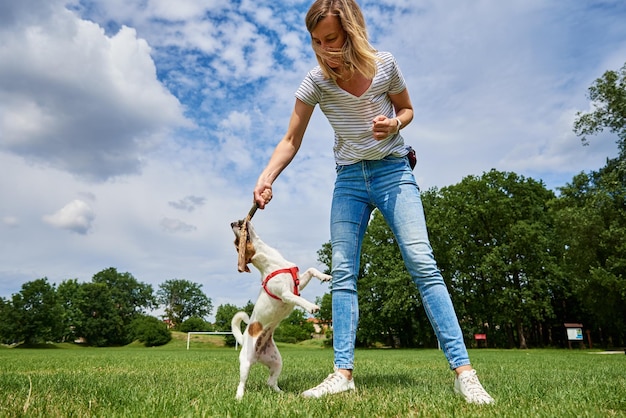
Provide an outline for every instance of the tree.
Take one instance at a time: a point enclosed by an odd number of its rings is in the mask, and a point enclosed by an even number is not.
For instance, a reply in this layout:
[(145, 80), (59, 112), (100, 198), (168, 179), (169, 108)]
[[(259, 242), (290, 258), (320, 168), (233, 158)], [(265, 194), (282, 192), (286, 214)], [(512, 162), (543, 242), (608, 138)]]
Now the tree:
[(88, 343), (95, 346), (124, 345), (132, 342), (132, 335), (125, 329), (123, 320), (119, 313), (118, 307), (114, 301), (112, 293), (108, 286), (104, 283), (85, 283), (80, 286), (80, 295), (77, 299), (77, 307), (81, 314), (79, 319), (75, 325), (75, 335), (85, 338)]
[(79, 306), (80, 306), (82, 294), (81, 289), (81, 285), (77, 279), (72, 279), (61, 282), (57, 289), (57, 294), (59, 302), (63, 309), (62, 324), (63, 328), (62, 333), (62, 341), (74, 341), (80, 336), (76, 334), (76, 324), (80, 323), (82, 316)]
[(129, 272), (121, 273), (117, 272), (117, 269), (111, 267), (95, 274), (92, 279), (92, 283), (101, 283), (106, 285), (110, 290), (112, 299), (115, 305), (119, 315), (125, 325), (127, 325), (139, 314), (144, 314), (146, 309), (150, 309), (155, 307), (156, 303), (151, 285), (139, 282)]
[(549, 289), (561, 278), (558, 267), (559, 249), (555, 244), (553, 223), (548, 210), (548, 204), (555, 196), (542, 183), (510, 173), (492, 170), (481, 177), (468, 176), (459, 184), (441, 189), (429, 190), (423, 197), (433, 249), (444, 278), (452, 292), (456, 310), (462, 327), (468, 338), (474, 333), (492, 333), (491, 341), (504, 335), (498, 329), (505, 331), (509, 347), (515, 343), (521, 348), (527, 347), (527, 336), (540, 334), (545, 321), (554, 317), (553, 302)]
[(587, 135), (594, 135), (606, 129), (618, 135), (619, 140), (617, 141), (622, 159), (626, 156), (626, 63), (619, 71), (606, 71), (602, 77), (597, 79), (589, 89), (589, 98), (592, 102), (593, 111), (587, 113), (577, 112), (577, 118), (574, 123), (574, 130), (577, 135), (582, 137), (583, 144), (586, 144), (588, 140)]
[(124, 345), (133, 341), (129, 326), (133, 320), (155, 306), (152, 286), (139, 282), (129, 273), (120, 273), (114, 268), (108, 268), (97, 273), (92, 277), (92, 282), (81, 286), (82, 293), (79, 297), (80, 308), (82, 319), (76, 330), (79, 335), (86, 338), (90, 344), (101, 346), (106, 345)]
[[(588, 175), (583, 173), (575, 177), (574, 181), (561, 189), (562, 196), (556, 207), (563, 233), (567, 238), (566, 269), (575, 275), (576, 285), (574, 292), (593, 323), (602, 343), (606, 346), (626, 344), (626, 251), (626, 64), (618, 71), (606, 71), (589, 89), (589, 95), (594, 111), (587, 113), (578, 112), (573, 131), (582, 138), (583, 144), (587, 144), (587, 135), (597, 134), (605, 129), (618, 135), (619, 154), (617, 158), (607, 160), (605, 167)], [(573, 236), (574, 231), (578, 232), (578, 236)]]
[(318, 319), (322, 323), (330, 324), (332, 321), (332, 297), (330, 293), (326, 293), (321, 297), (316, 297), (316, 304), (321, 308), (318, 312), (314, 314), (314, 317)]
[[(231, 331), (231, 323), (232, 319), (237, 312), (242, 311), (246, 312), (250, 316), (252, 313), (254, 305), (251, 301), (248, 301), (246, 306), (243, 309), (231, 304), (220, 305), (217, 309), (215, 317), (215, 323), (216, 331), (226, 332)], [(235, 346), (235, 340), (233, 336), (228, 335), (224, 337), (226, 346)]]
[(212, 308), (212, 302), (201, 290), (202, 285), (191, 282), (187, 280), (175, 279), (173, 280), (168, 280), (159, 286), (157, 293), (157, 299), (160, 305), (164, 306), (165, 310), (166, 316), (175, 326), (179, 326), (185, 319), (194, 316), (202, 318), (210, 315)]
[(563, 267), (570, 281), (570, 291), (567, 306), (571, 322), (581, 322), (576, 318), (571, 318), (572, 314), (585, 319), (584, 326), (594, 332), (594, 339), (606, 347), (626, 345), (626, 173), (618, 160), (609, 160), (606, 166), (597, 172), (581, 173), (569, 184), (559, 189), (561, 194), (558, 200), (554, 202), (553, 209), (565, 251), (563, 258)]
[(242, 309), (232, 304), (227, 304), (223, 305), (220, 305), (217, 309), (215, 317), (215, 322), (216, 330), (223, 332), (231, 330), (231, 322), (234, 315)]
[(6, 344), (10, 344), (15, 342), (12, 335), (13, 312), (12, 307), (9, 301), (4, 298), (0, 297), (0, 318), (3, 318), (0, 322), (0, 343)]
[(9, 310), (9, 317), (2, 320), (9, 321), (9, 331), (7, 336), (17, 341), (22, 341), (27, 345), (59, 340), (62, 332), (62, 308), (58, 301), (54, 285), (49, 284), (47, 278), (43, 278), (23, 284), (20, 292), (12, 296), (11, 308), (5, 307), (5, 311)]

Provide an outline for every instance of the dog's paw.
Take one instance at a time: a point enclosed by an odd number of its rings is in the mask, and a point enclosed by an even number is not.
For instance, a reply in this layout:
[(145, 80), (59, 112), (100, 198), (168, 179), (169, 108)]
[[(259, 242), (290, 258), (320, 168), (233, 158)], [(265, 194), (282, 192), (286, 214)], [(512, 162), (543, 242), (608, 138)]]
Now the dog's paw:
[(320, 308), (319, 306), (315, 305), (314, 305), (309, 309), (309, 313), (313, 314), (319, 312)]
[(277, 386), (279, 385), (275, 385), (269, 384), (270, 387), (276, 392), (280, 393), (284, 392)]
[(238, 401), (242, 400), (242, 399), (244, 395), (244, 391), (245, 387), (244, 384), (240, 383), (238, 386), (236, 393), (236, 400)]
[(322, 274), (321, 278), (320, 276), (320, 281), (325, 282), (330, 281), (332, 280), (332, 276), (327, 274)]

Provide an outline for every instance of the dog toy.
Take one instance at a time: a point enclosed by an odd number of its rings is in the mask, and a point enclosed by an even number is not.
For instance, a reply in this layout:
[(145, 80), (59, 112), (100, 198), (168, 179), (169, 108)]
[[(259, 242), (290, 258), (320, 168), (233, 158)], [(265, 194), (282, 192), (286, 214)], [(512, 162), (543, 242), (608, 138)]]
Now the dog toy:
[(248, 234), (247, 225), (252, 218), (256, 212), (258, 207), (256, 202), (255, 202), (245, 218), (242, 223), (240, 229), (240, 233), (238, 251), (238, 272), (250, 271), (246, 269), (245, 252), (245, 248)]

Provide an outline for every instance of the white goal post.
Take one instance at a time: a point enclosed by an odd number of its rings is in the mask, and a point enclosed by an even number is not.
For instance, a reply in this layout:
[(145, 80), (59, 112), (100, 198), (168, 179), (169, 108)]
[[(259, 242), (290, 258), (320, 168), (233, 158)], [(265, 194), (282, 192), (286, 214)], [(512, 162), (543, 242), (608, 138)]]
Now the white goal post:
[[(191, 335), (194, 334), (216, 335), (232, 335), (233, 333), (229, 331), (230, 332), (188, 332), (187, 341), (187, 350), (189, 350), (190, 344)], [(237, 350), (238, 346), (238, 342), (236, 340), (235, 346), (235, 350)]]

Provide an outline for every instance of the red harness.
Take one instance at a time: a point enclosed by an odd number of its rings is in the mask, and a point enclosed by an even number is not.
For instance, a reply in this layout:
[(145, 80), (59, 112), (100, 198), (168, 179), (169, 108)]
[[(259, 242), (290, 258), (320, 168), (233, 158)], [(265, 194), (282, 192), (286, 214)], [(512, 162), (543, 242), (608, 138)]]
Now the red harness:
[(293, 290), (294, 295), (299, 296), (299, 292), (298, 288), (300, 283), (298, 274), (299, 270), (297, 266), (289, 268), (282, 269), (275, 271), (267, 276), (263, 281), (262, 286), (266, 293), (271, 297), (278, 300), (282, 300), (279, 297), (273, 294), (268, 290), (267, 285), (270, 279), (274, 277), (279, 274), (286, 273), (291, 273), (292, 278), (294, 283), (294, 292)]

